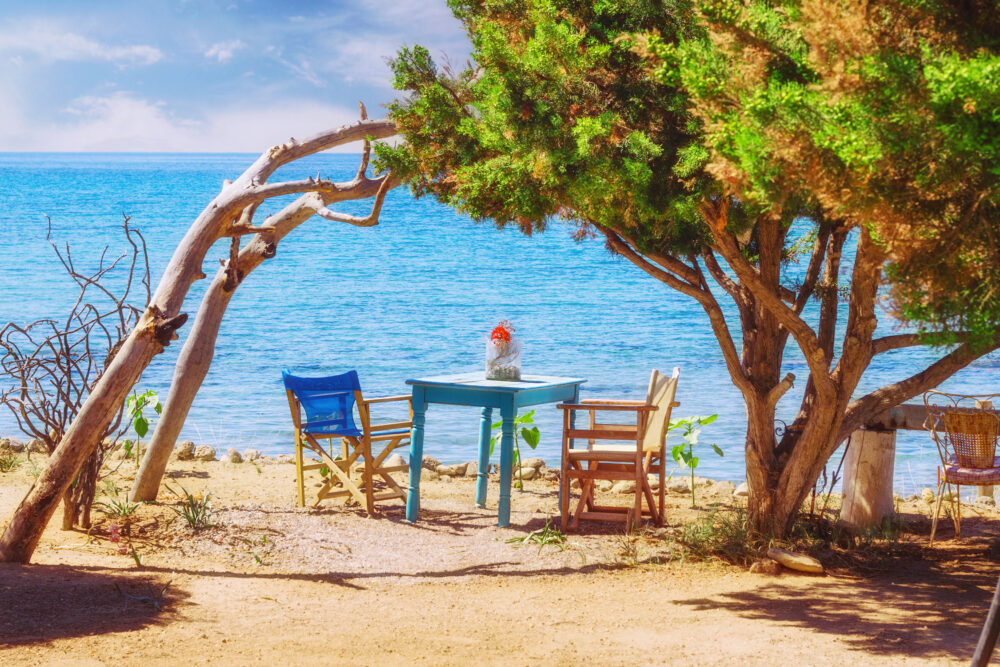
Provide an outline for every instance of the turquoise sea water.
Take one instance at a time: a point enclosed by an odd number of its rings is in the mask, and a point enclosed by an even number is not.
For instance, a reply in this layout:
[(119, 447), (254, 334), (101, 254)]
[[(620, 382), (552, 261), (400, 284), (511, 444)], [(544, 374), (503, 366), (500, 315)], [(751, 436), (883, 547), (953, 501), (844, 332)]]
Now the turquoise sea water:
[[(406, 392), (406, 378), (482, 369), (485, 336), (502, 317), (514, 322), (524, 342), (524, 373), (585, 377), (584, 396), (642, 398), (651, 368), (681, 367), (678, 415), (719, 413), (719, 420), (704, 431), (702, 442), (717, 442), (727, 453), (721, 460), (705, 448), (698, 474), (737, 481), (743, 478), (744, 403), (729, 379), (706, 318), (696, 303), (609, 254), (599, 240), (575, 242), (560, 224), (532, 237), (475, 223), (430, 200), (415, 201), (403, 187), (389, 194), (378, 227), (364, 229), (313, 219), (280, 243), (277, 256), (256, 270), (235, 293), (223, 324), (213, 365), (190, 414), (182, 436), (220, 449), (254, 447), (270, 453), (291, 452), (290, 419), (279, 375), (283, 367), (302, 374), (331, 374), (357, 368), (369, 396)], [(147, 239), (154, 285), (185, 230), (228, 178), (234, 178), (255, 159), (250, 155), (132, 154), (0, 154), (0, 322), (22, 322), (65, 313), (76, 293), (45, 240), (46, 215), (51, 215), (54, 239), (71, 244), (77, 262), (93, 265), (104, 244), (123, 251), (120, 223), (124, 212)], [(477, 410), (433, 405), (428, 413), (425, 452), (446, 461), (474, 460), (479, 416)], [(933, 482), (936, 451), (926, 434), (901, 432), (897, 449), (896, 492), (907, 493)], [(932, 351), (913, 349), (882, 355), (870, 368), (859, 391), (866, 392), (919, 371), (936, 357)], [(343, 180), (354, 176), (357, 155), (321, 155), (278, 173), (272, 180), (320, 173)], [(998, 358), (985, 358), (952, 378), (945, 386), (967, 392), (1000, 391)], [(166, 396), (173, 365), (187, 331), (148, 367), (139, 385)], [(550, 405), (536, 414), (542, 437), (538, 454), (554, 465), (558, 462), (560, 417)], [(807, 373), (799, 355), (790, 354), (785, 368), (801, 378), (780, 407), (786, 420), (792, 415)], [(211, 276), (229, 248), (221, 243), (207, 256), (204, 270)], [(193, 286), (184, 310), (194, 315), (207, 280)], [(14, 418), (0, 410), (0, 434), (16, 434)], [(363, 215), (371, 203), (350, 201), (340, 209)], [(882, 315), (884, 332), (893, 330), (889, 315)]]

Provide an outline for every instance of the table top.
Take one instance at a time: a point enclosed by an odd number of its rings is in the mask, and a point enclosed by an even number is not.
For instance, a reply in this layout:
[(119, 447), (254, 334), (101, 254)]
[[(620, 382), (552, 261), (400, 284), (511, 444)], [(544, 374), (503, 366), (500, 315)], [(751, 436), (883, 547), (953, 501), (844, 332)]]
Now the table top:
[(509, 392), (514, 393), (584, 383), (586, 379), (553, 376), (523, 375), (519, 381), (486, 380), (482, 371), (457, 374), (426, 377), (406, 380), (407, 385), (418, 385), (462, 388), (472, 390)]

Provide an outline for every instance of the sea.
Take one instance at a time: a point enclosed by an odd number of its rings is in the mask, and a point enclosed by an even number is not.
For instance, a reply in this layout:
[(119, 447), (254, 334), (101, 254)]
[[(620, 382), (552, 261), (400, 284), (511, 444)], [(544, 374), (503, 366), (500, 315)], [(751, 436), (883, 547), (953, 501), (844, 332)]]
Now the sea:
[[(737, 482), (744, 480), (745, 405), (730, 379), (705, 313), (692, 299), (672, 290), (608, 250), (600, 239), (574, 240), (575, 226), (557, 221), (533, 236), (476, 222), (429, 198), (416, 199), (403, 186), (389, 192), (377, 227), (363, 228), (312, 218), (279, 243), (277, 254), (248, 276), (232, 299), (219, 335), (214, 362), (185, 423), (181, 437), (219, 450), (255, 448), (272, 455), (293, 452), (293, 432), (280, 372), (322, 376), (357, 369), (366, 396), (408, 393), (406, 379), (483, 370), (486, 338), (500, 320), (512, 321), (523, 344), (522, 373), (584, 378), (583, 398), (644, 398), (650, 370), (680, 368), (677, 416), (719, 416), (699, 434), (697, 475)], [(127, 250), (121, 228), (124, 215), (145, 237), (154, 287), (183, 234), (228, 179), (234, 179), (256, 159), (250, 154), (0, 153), (0, 323), (64, 317), (78, 295), (45, 236), (69, 251), (78, 268), (97, 268), (102, 252), (112, 259)], [(475, 461), (480, 417), (477, 408), (432, 405), (427, 414), (425, 452), (445, 462)], [(894, 490), (904, 496), (934, 484), (937, 452), (927, 433), (899, 431)], [(941, 350), (912, 348), (879, 355), (866, 372), (857, 395), (917, 373), (942, 354)], [(271, 180), (317, 175), (349, 180), (358, 168), (359, 155), (321, 154), (282, 168)], [(1000, 392), (1000, 358), (989, 355), (953, 376), (941, 388), (966, 393)], [(561, 425), (559, 411), (552, 405), (536, 408), (532, 424), (542, 435), (536, 451), (523, 451), (558, 466)], [(147, 369), (135, 389), (155, 391), (165, 402), (175, 362), (187, 328)], [(793, 346), (783, 369), (799, 378), (779, 406), (779, 417), (788, 422), (794, 416), (808, 372)], [(225, 240), (208, 252), (203, 268), (210, 277), (230, 250)], [(192, 286), (183, 310), (194, 317), (208, 280)], [(0, 406), (0, 435), (20, 435), (9, 411)], [(887, 311), (879, 311), (880, 334), (902, 331)], [(344, 202), (337, 210), (365, 216), (371, 202)], [(738, 347), (739, 328), (734, 308), (726, 306)], [(269, 202), (261, 213), (277, 210), (288, 199)], [(792, 280), (804, 262), (788, 266)], [(839, 452), (828, 465), (831, 474), (840, 460)], [(709, 444), (718, 444), (725, 456), (715, 455)]]

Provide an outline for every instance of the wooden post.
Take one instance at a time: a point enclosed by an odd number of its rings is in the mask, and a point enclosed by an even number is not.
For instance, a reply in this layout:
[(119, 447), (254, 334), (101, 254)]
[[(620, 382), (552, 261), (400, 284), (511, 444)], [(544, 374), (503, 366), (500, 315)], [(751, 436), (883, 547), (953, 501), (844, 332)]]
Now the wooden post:
[(893, 478), (896, 434), (896, 430), (878, 430), (862, 428), (851, 435), (846, 455), (843, 487), (844, 491), (841, 521), (847, 525), (857, 528), (879, 524), (886, 517), (893, 514)]

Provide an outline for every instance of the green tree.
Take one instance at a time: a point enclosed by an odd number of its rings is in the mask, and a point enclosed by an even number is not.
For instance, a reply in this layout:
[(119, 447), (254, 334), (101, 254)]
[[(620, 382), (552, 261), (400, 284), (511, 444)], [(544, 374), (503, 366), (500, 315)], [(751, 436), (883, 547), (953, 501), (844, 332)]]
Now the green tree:
[[(752, 519), (762, 529), (783, 534), (832, 453), (851, 432), (879, 413), (936, 385), (997, 345), (993, 333), (1000, 314), (995, 248), (997, 180), (996, 11), (964, 1), (965, 20), (955, 20), (950, 2), (806, 2), (495, 0), (478, 2), (451, 0), (450, 5), (469, 31), (475, 62), (464, 69), (438, 68), (423, 47), (404, 48), (393, 63), (396, 87), (409, 93), (389, 109), (407, 144), (381, 150), (380, 160), (407, 179), (417, 196), (430, 194), (480, 220), (519, 225), (528, 234), (558, 217), (578, 225), (579, 234), (601, 234), (611, 250), (703, 306), (732, 379), (745, 398), (748, 420), (745, 450)], [(953, 344), (927, 369), (862, 396), (853, 395), (873, 356), (929, 341)], [(799, 348), (810, 370), (797, 417), (779, 440), (774, 433), (775, 406), (796, 379), (780, 370), (790, 343)], [(876, 338), (876, 305), (890, 296), (899, 316), (921, 330)], [(739, 321), (728, 322), (719, 296), (733, 300)]]

